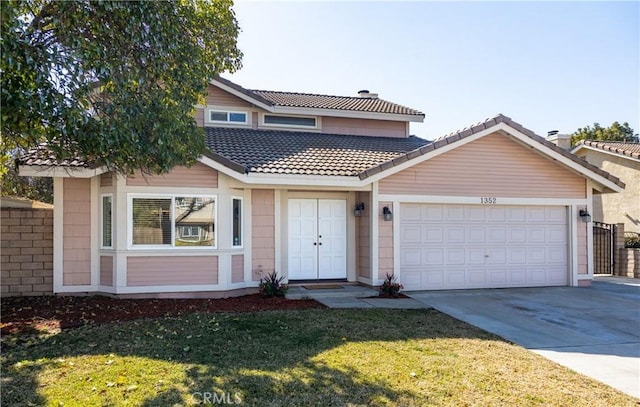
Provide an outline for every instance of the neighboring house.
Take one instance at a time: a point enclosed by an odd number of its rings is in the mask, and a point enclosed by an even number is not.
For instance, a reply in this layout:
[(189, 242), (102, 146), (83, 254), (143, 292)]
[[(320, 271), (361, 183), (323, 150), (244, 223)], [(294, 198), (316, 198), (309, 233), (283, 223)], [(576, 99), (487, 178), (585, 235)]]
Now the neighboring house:
[(54, 177), (55, 196), (54, 290), (58, 293), (87, 292), (158, 296), (235, 295), (255, 288), (263, 274), (275, 270), (291, 281), (341, 280), (379, 286), (387, 273), (395, 273), (407, 290), (506, 287), (588, 285), (592, 279), (591, 230), (580, 218), (579, 211), (591, 208), (592, 189), (604, 192), (620, 192), (625, 185), (610, 174), (577, 158), (501, 115), (432, 142), (409, 136), (409, 123), (424, 121), (422, 112), (383, 100), (364, 90), (356, 98), (245, 89), (221, 77), (211, 81), (205, 106), (197, 107), (196, 121), (203, 126), (209, 152), (190, 168), (177, 167), (164, 176), (115, 176), (98, 164), (76, 161), (57, 163), (43, 150), (31, 152), (19, 161), (20, 174)]
[(618, 194), (594, 194), (593, 199), (593, 220), (610, 224), (625, 223), (624, 231), (640, 233), (640, 143), (630, 143), (603, 141), (583, 140), (573, 148), (572, 152), (592, 164), (616, 176), (626, 184), (625, 190)]

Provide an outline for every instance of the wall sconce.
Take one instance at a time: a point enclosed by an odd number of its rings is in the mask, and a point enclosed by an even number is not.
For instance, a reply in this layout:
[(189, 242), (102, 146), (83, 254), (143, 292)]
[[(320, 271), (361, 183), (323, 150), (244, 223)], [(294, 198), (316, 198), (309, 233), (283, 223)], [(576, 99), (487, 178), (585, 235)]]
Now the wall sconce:
[(580, 209), (579, 211), (579, 215), (584, 223), (588, 223), (591, 222), (591, 216), (587, 210), (585, 209)]
[(384, 221), (392, 221), (393, 219), (393, 215), (390, 209), (388, 209), (390, 208), (385, 206), (383, 209), (383, 215)]
[(354, 216), (359, 217), (361, 217), (365, 208), (365, 204), (363, 202), (359, 202), (358, 204), (357, 202), (354, 208)]

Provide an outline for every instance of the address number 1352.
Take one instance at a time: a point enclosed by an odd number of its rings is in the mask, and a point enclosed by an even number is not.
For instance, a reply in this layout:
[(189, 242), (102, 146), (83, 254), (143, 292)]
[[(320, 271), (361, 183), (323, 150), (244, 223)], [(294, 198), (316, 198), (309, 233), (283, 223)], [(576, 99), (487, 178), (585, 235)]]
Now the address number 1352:
[(497, 202), (497, 198), (495, 197), (480, 197), (480, 203), (483, 204), (496, 204)]

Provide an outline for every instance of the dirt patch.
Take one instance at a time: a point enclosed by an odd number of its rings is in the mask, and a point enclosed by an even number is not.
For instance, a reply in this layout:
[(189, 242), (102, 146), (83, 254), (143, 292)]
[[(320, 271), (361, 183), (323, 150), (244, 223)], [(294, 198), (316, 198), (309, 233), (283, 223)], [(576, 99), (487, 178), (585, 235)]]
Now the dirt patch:
[(36, 331), (52, 331), (80, 326), (92, 323), (104, 323), (127, 320), (181, 315), (196, 312), (253, 312), (258, 311), (315, 308), (325, 308), (322, 304), (310, 299), (298, 300), (291, 300), (283, 298), (264, 298), (258, 294), (222, 299), (117, 299), (100, 296), (54, 296), (32, 297), (14, 297), (2, 298), (0, 330), (2, 335), (11, 334), (32, 333)]

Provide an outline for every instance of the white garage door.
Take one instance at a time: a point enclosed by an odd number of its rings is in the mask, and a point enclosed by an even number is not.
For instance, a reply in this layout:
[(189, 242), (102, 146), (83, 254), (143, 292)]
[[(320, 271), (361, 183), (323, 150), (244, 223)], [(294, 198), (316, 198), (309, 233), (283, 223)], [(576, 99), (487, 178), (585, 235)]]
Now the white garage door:
[(546, 286), (562, 286), (568, 284), (568, 246), (567, 209), (561, 206), (444, 205), (439, 204), (401, 204), (400, 225), (400, 279), (406, 290), (424, 290)]

